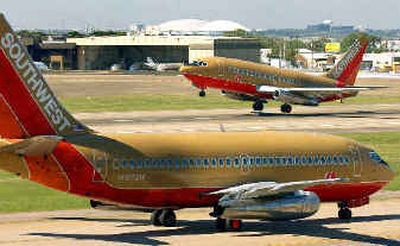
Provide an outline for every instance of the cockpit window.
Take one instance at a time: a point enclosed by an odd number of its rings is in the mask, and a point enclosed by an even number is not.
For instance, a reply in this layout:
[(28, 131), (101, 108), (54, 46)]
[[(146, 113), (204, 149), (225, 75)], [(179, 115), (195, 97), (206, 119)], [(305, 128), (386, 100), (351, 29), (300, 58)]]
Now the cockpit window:
[(372, 152), (369, 152), (369, 157), (374, 161), (379, 164), (386, 165), (384, 166), (389, 166), (379, 155), (379, 154), (374, 151), (370, 151)]
[(204, 61), (193, 61), (193, 62), (186, 65), (190, 66), (203, 67), (207, 67), (208, 65), (208, 63)]

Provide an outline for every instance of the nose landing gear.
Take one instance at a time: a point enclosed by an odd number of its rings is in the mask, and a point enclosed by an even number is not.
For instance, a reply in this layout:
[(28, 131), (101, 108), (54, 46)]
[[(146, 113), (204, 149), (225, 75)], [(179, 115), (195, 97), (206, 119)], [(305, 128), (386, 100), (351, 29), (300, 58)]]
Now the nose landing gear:
[(206, 95), (206, 94), (205, 90), (201, 90), (199, 93), (200, 98), (201, 97), (205, 97)]
[(262, 101), (255, 101), (252, 106), (254, 111), (262, 111), (264, 109), (264, 105)]
[(338, 204), (339, 209), (338, 214), (338, 218), (342, 220), (350, 220), (352, 217), (352, 212), (348, 206), (346, 202), (341, 202), (339, 203)]

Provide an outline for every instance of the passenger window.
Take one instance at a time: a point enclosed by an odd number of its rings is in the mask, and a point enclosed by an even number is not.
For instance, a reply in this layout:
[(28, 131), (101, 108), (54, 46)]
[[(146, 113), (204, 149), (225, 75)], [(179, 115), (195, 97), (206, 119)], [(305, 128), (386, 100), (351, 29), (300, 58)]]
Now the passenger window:
[(226, 158), (226, 167), (229, 168), (231, 167), (231, 159), (230, 158)]
[(203, 164), (204, 162), (204, 167), (207, 168), (209, 167), (209, 160), (208, 159), (204, 159)]
[(222, 158), (219, 159), (219, 164), (220, 168), (223, 168), (224, 166), (224, 159)]
[[(140, 159), (138, 160), (137, 161), (137, 168), (140, 169), (142, 168), (142, 160)], [(133, 159), (131, 162), (132, 165), (133, 161)]]
[(235, 158), (235, 168), (239, 168), (240, 166), (240, 162), (239, 158)]
[(212, 163), (212, 167), (215, 168), (217, 167), (217, 159), (215, 158), (213, 158), (211, 162)]

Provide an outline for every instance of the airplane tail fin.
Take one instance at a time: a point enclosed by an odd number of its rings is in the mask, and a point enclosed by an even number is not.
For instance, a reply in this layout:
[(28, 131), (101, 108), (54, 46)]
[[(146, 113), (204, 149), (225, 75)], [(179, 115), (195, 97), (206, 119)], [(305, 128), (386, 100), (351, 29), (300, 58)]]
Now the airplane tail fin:
[(57, 99), (51, 90), (40, 72), (34, 64), (32, 59), (24, 46), (23, 46), (5, 18), (3, 14), (0, 14), (0, 137), (7, 138), (24, 138), (41, 135), (57, 135), (64, 136), (78, 134), (90, 130), (75, 119), (64, 108)]
[(347, 52), (339, 62), (327, 73), (327, 77), (328, 77), (337, 81), (336, 83), (337, 87), (341, 87), (350, 86), (354, 85), (361, 63), (364, 54), (368, 46), (368, 40), (365, 36), (361, 36), (355, 41)]

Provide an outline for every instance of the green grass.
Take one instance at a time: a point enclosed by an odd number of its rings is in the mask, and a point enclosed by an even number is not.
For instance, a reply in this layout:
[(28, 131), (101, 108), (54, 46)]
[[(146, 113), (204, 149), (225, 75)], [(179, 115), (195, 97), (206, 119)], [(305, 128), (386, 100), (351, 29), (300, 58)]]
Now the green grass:
[(49, 189), (35, 183), (17, 178), (13, 175), (2, 172), (0, 172), (0, 213), (22, 212), (37, 211), (65, 210), (70, 209), (80, 209), (89, 207), (89, 201), (86, 199), (77, 197), (57, 191)]
[(363, 133), (350, 133), (340, 134), (340, 135), (354, 139), (359, 142), (363, 143), (371, 147), (379, 153), (383, 159), (389, 163), (392, 168), (396, 171), (397, 175), (393, 181), (385, 188), (388, 190), (400, 190), (400, 131), (398, 132), (385, 132)]
[[(69, 209), (89, 208), (88, 199), (80, 198), (46, 188), (32, 182), (20, 179), (10, 174), (4, 172), (0, 172), (0, 213), (36, 211), (62, 210)], [(400, 173), (400, 158), (398, 150), (400, 149), (400, 131), (398, 132), (385, 132), (363, 133), (346, 133), (340, 135), (354, 139), (372, 147), (399, 173)], [(400, 190), (400, 176), (396, 176), (395, 180), (385, 189), (392, 190)]]
[[(144, 111), (167, 110), (198, 109), (211, 109), (234, 108), (251, 108), (252, 103), (230, 99), (215, 92), (208, 94), (205, 98), (201, 98), (194, 94), (178, 94), (180, 95), (167, 94), (163, 95), (159, 94), (145, 94), (125, 96), (93, 97), (62, 98), (61, 100), (68, 110), (75, 112), (113, 112)], [(341, 104), (337, 102), (333, 102), (321, 105), (329, 105), (342, 106), (354, 104), (377, 104), (384, 103), (389, 104), (396, 103), (400, 103), (400, 97), (378, 97), (374, 96), (370, 97), (359, 96), (345, 100), (345, 104)], [(268, 105), (273, 107), (282, 104), (279, 102), (272, 101)]]

